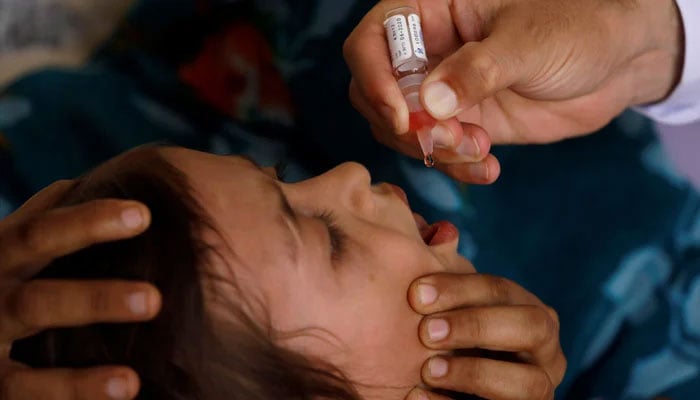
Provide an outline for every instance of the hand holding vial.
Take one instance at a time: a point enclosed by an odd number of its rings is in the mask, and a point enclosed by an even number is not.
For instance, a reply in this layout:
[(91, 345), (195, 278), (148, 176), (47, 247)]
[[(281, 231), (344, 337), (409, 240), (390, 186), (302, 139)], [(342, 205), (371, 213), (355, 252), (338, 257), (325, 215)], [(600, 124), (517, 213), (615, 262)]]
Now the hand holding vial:
[(420, 17), (416, 14), (416, 10), (410, 7), (401, 7), (390, 11), (384, 24), (386, 31), (387, 39), (392, 59), (393, 70), (409, 110), (409, 130), (416, 133), (419, 144), (424, 157), (424, 162), (427, 167), (432, 167), (436, 164), (433, 155), (433, 144), (432, 131), (436, 123), (435, 119), (425, 111), (420, 101), (420, 87), (428, 73), (428, 61), (423, 40)]
[[(383, 93), (376, 94), (373, 103), (367, 100), (362, 92), (368, 92), (357, 84), (362, 82), (356, 79), (351, 86), (351, 98), (356, 108), (370, 120), (375, 137), (384, 144), (410, 156), (422, 159), (426, 166), (436, 168), (461, 181), (473, 183), (492, 183), (500, 174), (500, 167), (495, 157), (489, 154), (490, 139), (481, 127), (471, 124), (462, 124), (456, 117), (438, 121), (425, 109), (421, 97), (421, 89), (423, 82), (429, 74), (429, 67), (435, 64), (429, 58), (430, 51), (424, 44), (420, 16), (416, 8), (407, 5), (382, 9), (381, 42), (384, 55), (382, 59), (372, 58), (355, 59), (366, 72), (374, 75), (374, 82), (382, 81)], [(390, 106), (382, 97), (395, 97), (397, 94), (401, 103), (398, 108)], [(382, 80), (387, 74), (392, 77), (390, 82)], [(393, 128), (394, 120), (398, 121), (399, 129)], [(345, 49), (353, 42), (349, 39)]]
[[(396, 9), (406, 16), (406, 7), (412, 7), (422, 24), (424, 45), (418, 48), (426, 53), (428, 69), (423, 82), (417, 84), (418, 104), (437, 122), (430, 133), (434, 144), (436, 167), (457, 180), (474, 183), (492, 183), (501, 172), (497, 160), (489, 153), (491, 144), (547, 143), (590, 133), (602, 127), (629, 106), (657, 102), (669, 96), (679, 82), (683, 68), (683, 25), (674, 0), (645, 1), (633, 9), (614, 1), (604, 8), (588, 0), (492, 0), (476, 1), (386, 0), (378, 3), (361, 21), (346, 41), (344, 54), (353, 76), (349, 91), (353, 104), (370, 122), (375, 137), (381, 142), (403, 153), (420, 158), (424, 157), (414, 136), (404, 134), (416, 130), (409, 122), (411, 111), (416, 111), (400, 82), (404, 70), (397, 70), (395, 49), (388, 46), (385, 23)], [(422, 54), (412, 54), (410, 71)]]

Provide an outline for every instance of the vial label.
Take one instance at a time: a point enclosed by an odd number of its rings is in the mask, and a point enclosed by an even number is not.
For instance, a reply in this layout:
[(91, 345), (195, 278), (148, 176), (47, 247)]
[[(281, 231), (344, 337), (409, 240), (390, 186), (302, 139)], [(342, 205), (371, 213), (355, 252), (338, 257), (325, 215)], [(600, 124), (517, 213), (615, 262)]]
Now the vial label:
[(388, 18), (385, 22), (385, 28), (391, 54), (393, 68), (397, 68), (404, 61), (410, 59), (413, 55), (411, 40), (407, 20), (403, 15), (396, 15)]
[(420, 17), (415, 14), (410, 14), (408, 17), (408, 23), (410, 31), (413, 49), (414, 54), (419, 58), (427, 61), (427, 56), (424, 43), (422, 30)]

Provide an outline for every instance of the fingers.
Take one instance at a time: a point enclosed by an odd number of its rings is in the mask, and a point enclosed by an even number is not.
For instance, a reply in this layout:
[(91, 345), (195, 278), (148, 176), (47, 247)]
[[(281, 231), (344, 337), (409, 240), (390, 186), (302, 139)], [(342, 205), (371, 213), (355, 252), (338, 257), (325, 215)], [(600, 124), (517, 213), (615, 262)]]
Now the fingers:
[(102, 322), (131, 322), (151, 319), (157, 314), (161, 306), (161, 297), (157, 289), (149, 284), (124, 281), (62, 281), (38, 280), (21, 285), (0, 297), (0, 340), (5, 341), (17, 339), (46, 328), (76, 326)]
[(435, 154), (440, 163), (448, 164), (461, 163), (471, 163), (483, 161), (489, 154), (491, 146), (491, 139), (484, 129), (476, 125), (466, 123), (462, 124), (455, 118), (439, 122), (431, 131), (435, 147)]
[[(477, 164), (483, 161), (490, 163), (496, 158), (489, 154), (491, 146), (491, 140), (487, 133), (480, 127), (472, 124), (461, 124), (455, 118), (441, 122), (435, 126), (431, 132), (434, 144), (434, 156), (437, 162), (444, 165), (453, 164)], [(381, 143), (408, 156), (422, 159), (423, 155), (420, 149), (420, 145), (414, 132), (402, 135), (397, 135), (384, 126), (379, 123), (371, 125), (374, 137)], [(382, 120), (376, 112), (368, 109), (365, 113), (372, 119)], [(479, 182), (485, 179), (480, 177)]]
[(0, 275), (22, 279), (35, 275), (38, 270), (55, 258), (68, 254), (96, 243), (132, 237), (144, 231), (150, 223), (150, 213), (143, 204), (132, 201), (108, 200), (97, 200), (70, 207), (60, 208), (0, 227), (0, 254), (4, 254), (0, 264)]
[(555, 386), (550, 380), (545, 371), (535, 366), (508, 362), (484, 358), (451, 358), (438, 356), (430, 359), (423, 365), (422, 376), (425, 383), (433, 387), (437, 387), (457, 392), (474, 394), (480, 397), (495, 400), (553, 400)]
[(139, 379), (135, 372), (130, 369), (122, 367), (102, 367), (84, 370), (56, 369), (49, 370), (17, 369), (0, 378), (0, 399), (5, 400), (121, 400), (134, 399), (139, 391)]
[(519, 58), (504, 46), (496, 38), (489, 37), (480, 42), (470, 42), (465, 44), (456, 52), (443, 60), (426, 79), (421, 89), (421, 99), (427, 111), (435, 118), (439, 120), (446, 120), (478, 104), (485, 99), (491, 97), (497, 92), (514, 84), (519, 80), (524, 72), (519, 62)]
[(45, 210), (60, 199), (74, 184), (74, 181), (70, 180), (59, 180), (43, 189), (34, 195), (17, 210), (3, 220), (3, 224), (9, 224), (21, 219), (26, 218), (34, 214)]
[(483, 349), (492, 351), (512, 353), (517, 360), (537, 366), (543, 370), (553, 384), (558, 385), (563, 378), (567, 365), (559, 340), (559, 324), (555, 313), (546, 307), (530, 306), (503, 306), (499, 307), (472, 307), (436, 315), (422, 319), (419, 329), (420, 339), (426, 347), (436, 350), (471, 349)]
[[(398, 114), (394, 109), (383, 104), (372, 104), (359, 89), (357, 82), (354, 77), (350, 82), (349, 91), (350, 100), (354, 108), (364, 116), (372, 126), (381, 127), (381, 132), (388, 137), (392, 137), (396, 135), (406, 133), (409, 124), (405, 124), (405, 127), (401, 126), (401, 121), (408, 120), (408, 109), (403, 110), (399, 110)], [(394, 117), (398, 117), (398, 121), (394, 121)], [(400, 113), (405, 111), (405, 116)]]
[(559, 319), (556, 312), (542, 303), (537, 297), (510, 280), (483, 274), (459, 274), (439, 273), (419, 278), (413, 282), (409, 290), (409, 301), (416, 312), (427, 315), (419, 324), (419, 336), (425, 346), (434, 350), (483, 349), (516, 354), (521, 361), (539, 366), (548, 376), (551, 383), (560, 384), (566, 369), (566, 362), (559, 340)]
[[(357, 108), (364, 116), (369, 117), (365, 110), (370, 108), (378, 111), (382, 118), (381, 123), (397, 133), (405, 133), (408, 129), (408, 110), (402, 94), (394, 77), (389, 52), (386, 41), (384, 24), (386, 12), (401, 5), (410, 5), (415, 7), (415, 1), (390, 0), (381, 2), (370, 11), (361, 21), (346, 40), (343, 49), (344, 56), (352, 74), (357, 94), (351, 98), (356, 107), (360, 101), (356, 95), (361, 93), (367, 106)], [(370, 120), (373, 124), (379, 122)]]
[[(415, 1), (382, 1), (368, 13), (345, 42), (344, 55), (353, 75), (350, 87), (350, 98), (353, 105), (371, 124), (373, 133), (379, 142), (414, 158), (423, 158), (415, 135), (403, 135), (409, 130), (407, 105), (393, 75), (383, 24), (387, 11), (400, 6), (418, 6)], [(435, 157), (438, 161), (440, 170), (461, 182), (484, 184), (493, 183), (500, 174), (500, 166), (495, 158), (489, 154), (491, 140), (483, 128), (468, 124), (460, 125), (456, 119), (440, 118), (444, 120), (433, 131), (436, 148)], [(453, 18), (448, 7), (442, 4), (421, 7), (426, 42), (441, 52), (451, 49), (456, 49), (461, 42), (453, 27)]]
[(471, 163), (448, 164), (442, 163), (438, 160), (437, 169), (454, 179), (461, 182), (484, 185), (492, 184), (499, 178), (501, 171), (500, 164), (494, 155), (489, 154), (483, 161)]
[(433, 315), (422, 320), (419, 329), (420, 338), (426, 347), (438, 350), (465, 349), (477, 348), (505, 352), (527, 352), (533, 357), (532, 361), (540, 365), (548, 365), (560, 351), (558, 322), (546, 307), (525, 305), (516, 306), (471, 307)]
[[(394, 76), (385, 33), (384, 22), (389, 11), (395, 8), (409, 6), (417, 10), (421, 17), (425, 44), (431, 60), (440, 60), (443, 54), (448, 54), (461, 46), (463, 39), (455, 28), (457, 22), (451, 13), (452, 8), (448, 2), (421, 2), (414, 0), (385, 0), (378, 3), (361, 21), (346, 40), (343, 48), (344, 56), (352, 74), (356, 93), (351, 93), (351, 99), (356, 108), (375, 125), (383, 125), (396, 134), (402, 134), (408, 131), (408, 108)], [(462, 10), (461, 15), (469, 14), (475, 18), (466, 18), (469, 27), (482, 20), (471, 10)], [(371, 120), (368, 109), (377, 110), (380, 120)], [(363, 107), (357, 107), (362, 102), (367, 104)], [(357, 95), (362, 95), (362, 101)]]
[[(433, 131), (433, 137), (436, 145), (434, 156), (437, 161), (436, 168), (452, 178), (464, 183), (481, 184), (490, 184), (496, 181), (500, 175), (501, 167), (496, 157), (489, 153), (491, 141), (487, 133), (480, 127), (470, 124), (460, 124), (454, 119), (439, 123)], [(382, 125), (383, 118), (376, 112), (367, 106), (362, 113), (371, 121), (378, 121), (371, 124), (371, 130), (374, 137), (379, 143), (410, 157), (418, 159), (423, 158), (415, 133), (399, 135)], [(356, 108), (365, 107), (366, 102)], [(355, 92), (351, 85), (351, 93)]]
[[(426, 346), (435, 349), (476, 348), (512, 352), (536, 350), (541, 346), (557, 338), (558, 330), (557, 324), (542, 307), (534, 306), (492, 306), (490, 307), (471, 307), (434, 315), (422, 320), (419, 328), (420, 336)], [(458, 330), (450, 329), (459, 326)]]
[(520, 304), (542, 305), (541, 301), (535, 296), (517, 284), (507, 279), (485, 274), (462, 274), (438, 273), (419, 278), (412, 283), (409, 289), (409, 302), (416, 312), (425, 315), (471, 306), (490, 306)]
[[(436, 149), (435, 154), (435, 158), (437, 162), (435, 168), (454, 179), (464, 183), (481, 184), (490, 184), (496, 181), (500, 175), (500, 165), (497, 159), (492, 154), (487, 154), (483, 161), (476, 162), (460, 161), (456, 164), (442, 163), (443, 158), (458, 157), (450, 150), (440, 149)], [(424, 158), (419, 147), (415, 134), (410, 134), (398, 136), (388, 133), (385, 129), (375, 126), (371, 126), (372, 133), (375, 139), (384, 145), (412, 158), (419, 159)]]

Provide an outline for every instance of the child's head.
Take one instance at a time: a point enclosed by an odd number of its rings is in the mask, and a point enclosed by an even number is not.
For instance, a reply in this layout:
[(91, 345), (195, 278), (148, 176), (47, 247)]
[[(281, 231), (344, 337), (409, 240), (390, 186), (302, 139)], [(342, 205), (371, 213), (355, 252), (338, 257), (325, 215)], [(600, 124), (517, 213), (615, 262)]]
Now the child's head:
[(142, 376), (144, 398), (270, 399), (297, 398), (373, 398), (402, 399), (420, 380), (420, 365), (433, 353), (420, 344), (417, 329), (421, 317), (412, 311), (405, 296), (411, 281), (430, 272), (471, 270), (471, 265), (456, 253), (456, 232), (441, 230), (426, 245), (416, 221), (399, 190), (389, 185), (371, 185), (367, 170), (356, 164), (345, 164), (317, 177), (294, 184), (279, 182), (272, 169), (260, 168), (244, 158), (217, 156), (183, 149), (145, 147), (117, 157), (79, 180), (60, 205), (74, 204), (98, 198), (128, 198), (144, 202), (151, 211), (152, 226), (143, 234), (131, 240), (99, 245), (57, 261), (44, 271), (42, 277), (93, 279), (132, 279), (153, 282), (163, 295), (163, 310), (153, 322), (53, 330), (17, 344), (14, 355), (34, 365), (76, 367), (107, 364), (131, 365)]

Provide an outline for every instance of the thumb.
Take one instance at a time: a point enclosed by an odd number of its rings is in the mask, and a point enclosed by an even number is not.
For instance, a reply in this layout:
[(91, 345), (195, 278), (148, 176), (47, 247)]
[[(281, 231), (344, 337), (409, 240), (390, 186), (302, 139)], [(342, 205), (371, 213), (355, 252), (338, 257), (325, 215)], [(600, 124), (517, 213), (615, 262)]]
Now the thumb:
[(491, 36), (480, 42), (469, 42), (465, 44), (457, 51), (442, 61), (426, 79), (421, 87), (421, 100), (426, 110), (435, 118), (439, 120), (444, 120), (457, 115), (462, 111), (467, 110), (487, 98), (519, 81), (523, 73), (523, 69), (519, 67), (520, 61), (516, 54), (504, 48), (499, 41)]

